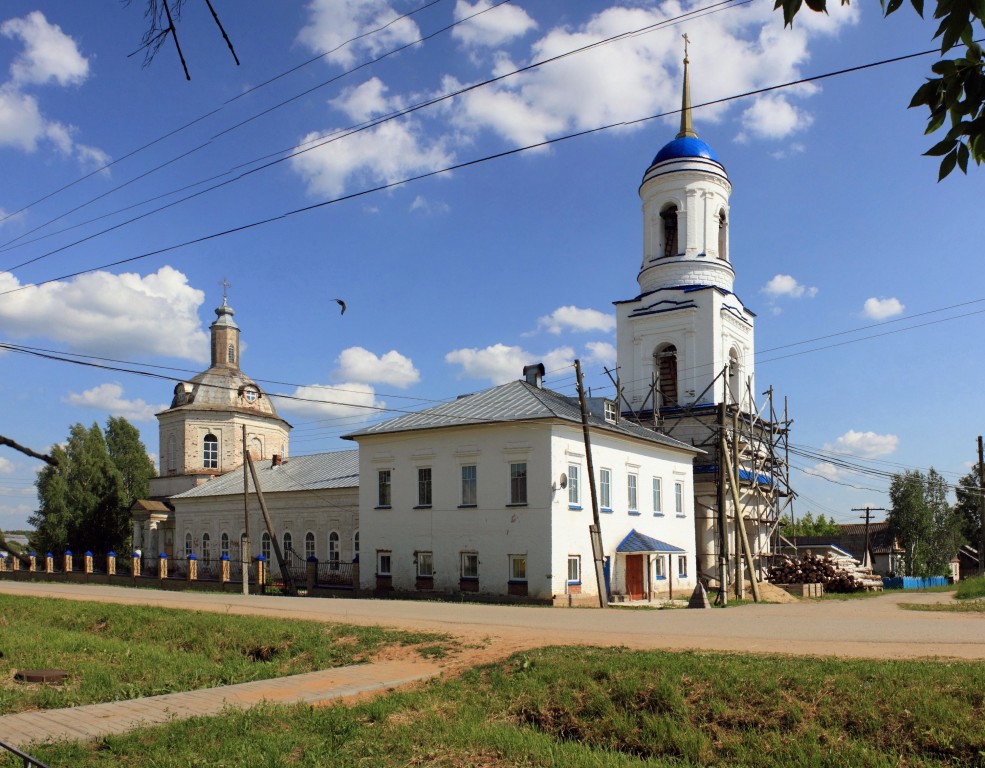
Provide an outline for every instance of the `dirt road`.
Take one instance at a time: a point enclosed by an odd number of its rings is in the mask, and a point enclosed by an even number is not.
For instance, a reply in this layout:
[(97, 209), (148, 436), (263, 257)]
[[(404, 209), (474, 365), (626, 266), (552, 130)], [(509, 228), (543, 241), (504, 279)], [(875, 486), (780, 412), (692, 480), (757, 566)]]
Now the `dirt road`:
[(446, 632), (476, 647), (459, 655), (458, 664), (476, 663), (504, 656), (513, 651), (545, 645), (578, 644), (654, 649), (700, 650), (897, 659), (934, 658), (985, 659), (985, 614), (921, 612), (900, 609), (899, 603), (949, 602), (951, 594), (895, 594), (856, 600), (750, 605), (725, 609), (697, 610), (564, 609), (388, 600), (360, 600), (270, 597), (200, 592), (176, 592), (101, 586), (0, 581), (0, 593), (180, 608), (223, 613), (248, 614)]

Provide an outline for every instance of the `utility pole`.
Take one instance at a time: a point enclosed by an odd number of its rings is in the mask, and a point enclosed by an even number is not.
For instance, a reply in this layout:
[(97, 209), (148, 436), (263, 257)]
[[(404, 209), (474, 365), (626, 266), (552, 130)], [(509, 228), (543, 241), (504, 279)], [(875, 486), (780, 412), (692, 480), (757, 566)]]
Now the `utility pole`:
[(873, 508), (868, 506), (864, 508), (852, 508), (852, 511), (864, 511), (865, 515), (861, 518), (865, 520), (864, 554), (862, 563), (863, 567), (871, 567), (872, 563), (869, 554), (870, 549), (869, 540), (869, 528), (872, 511), (889, 511), (884, 508)]
[(247, 448), (246, 435), (246, 427), (245, 423), (242, 427), (243, 461), (243, 472), (244, 488), (243, 493), (245, 528), (245, 535), (241, 543), (242, 589), (244, 595), (249, 595), (249, 563), (251, 551), (250, 544), (250, 526), (249, 509)]
[(717, 524), (719, 557), (718, 568), (719, 590), (716, 600), (716, 604), (726, 606), (728, 602), (728, 563), (729, 557), (727, 527), (727, 508), (726, 472), (725, 465), (728, 460), (725, 443), (723, 437), (725, 433), (726, 405), (722, 403), (717, 405), (718, 411), (717, 418), (719, 437), (717, 448), (718, 465), (717, 480)]
[(290, 595), (294, 595), (296, 591), (285, 559), (283, 555), (265, 502), (257, 473), (251, 455), (247, 452), (245, 456), (254, 484), (257, 497), (275, 555), (278, 561), (284, 585), (284, 590)]
[(601, 540), (601, 527), (589, 431), (587, 407), (585, 397), (580, 362), (577, 358), (574, 362), (575, 366), (584, 442), (593, 514), (593, 524), (589, 530), (595, 564), (596, 577), (600, 608), (607, 608), (607, 596), (604, 577), (604, 555)]
[(977, 440), (978, 454), (979, 498), (979, 506), (980, 520), (978, 550), (978, 571), (979, 575), (985, 574), (985, 450), (983, 450), (983, 438), (980, 434)]

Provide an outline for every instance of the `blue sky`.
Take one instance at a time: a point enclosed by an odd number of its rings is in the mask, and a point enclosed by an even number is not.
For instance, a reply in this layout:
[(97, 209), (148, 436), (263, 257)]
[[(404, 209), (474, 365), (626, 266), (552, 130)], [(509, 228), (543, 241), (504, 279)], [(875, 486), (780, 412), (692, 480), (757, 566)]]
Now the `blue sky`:
[[(366, 423), (520, 376), (524, 363), (544, 361), (548, 387), (574, 392), (573, 358), (581, 359), (594, 394), (612, 394), (602, 366), (614, 364), (614, 301), (636, 296), (642, 232), (637, 187), (655, 152), (676, 133), (677, 116), (639, 121), (679, 107), (681, 33), (689, 34), (694, 104), (931, 48), (934, 26), (905, 9), (886, 20), (873, 2), (832, 8), (830, 17), (804, 16), (788, 31), (769, 0), (727, 5), (660, 27), (705, 4), (529, 0), (502, 4), (443, 0), (347, 45), (339, 46), (425, 4), (422, 0), (317, 0), (303, 4), (213, 0), (243, 65), (236, 68), (203, 3), (189, 3), (177, 30), (192, 77), (187, 83), (170, 43), (146, 69), (134, 55), (145, 27), (140, 0), (128, 8), (112, 0), (35, 2), (6, 0), (0, 20), (0, 342), (125, 361), (114, 366), (178, 376), (207, 367), (207, 329), (226, 280), (243, 337), (242, 367), (269, 391), (329, 402), (276, 401), (293, 426), (292, 455), (349, 447), (338, 436)], [(934, 466), (953, 482), (968, 470), (982, 426), (980, 331), (985, 300), (980, 262), (982, 171), (936, 183), (938, 164), (920, 153), (937, 140), (923, 137), (924, 115), (905, 107), (934, 59), (925, 57), (695, 110), (695, 128), (716, 150), (732, 179), (731, 248), (739, 297), (757, 313), (757, 386), (789, 398), (793, 445), (888, 471)], [(40, 451), (66, 438), (70, 424), (123, 415), (135, 422), (156, 460), (156, 413), (170, 401), (170, 381), (0, 352), (0, 433)], [(885, 478), (838, 468), (822, 457), (793, 457), (797, 509), (855, 521), (851, 506), (888, 506)], [(317, 138), (597, 41), (646, 28), (652, 29), (521, 73), (287, 159)], [(36, 505), (33, 482), (39, 464), (9, 450), (0, 454), (0, 529), (20, 528)], [(211, 235), (490, 155), (622, 121), (625, 125), (315, 208), (221, 237)], [(373, 64), (361, 64), (485, 9), (482, 14)], [(200, 242), (107, 268), (102, 266), (203, 238)], [(332, 53), (258, 88), (272, 78), (332, 49)]]

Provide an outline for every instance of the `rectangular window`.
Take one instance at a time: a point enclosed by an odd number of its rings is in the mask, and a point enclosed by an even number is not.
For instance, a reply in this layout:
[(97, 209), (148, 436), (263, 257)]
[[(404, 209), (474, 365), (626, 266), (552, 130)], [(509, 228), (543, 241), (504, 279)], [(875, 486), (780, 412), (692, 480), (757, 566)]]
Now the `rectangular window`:
[(581, 468), (577, 465), (568, 465), (568, 492), (570, 505), (580, 505), (579, 472)]
[(428, 578), (433, 577), (433, 552), (417, 552), (417, 576), (420, 578)]
[(527, 464), (524, 462), (510, 464), (510, 504), (527, 504)]
[(664, 557), (661, 555), (656, 555), (654, 561), (655, 577), (659, 579), (665, 577), (664, 568)]
[(386, 576), (391, 575), (391, 551), (377, 551), (377, 575)]
[(432, 471), (430, 467), (418, 468), (418, 506), (431, 506), (432, 502)]
[(599, 475), (599, 503), (601, 508), (606, 509), (611, 509), (611, 470), (602, 468)]
[(638, 479), (637, 475), (632, 473), (627, 476), (628, 511), (632, 512), (638, 510), (638, 496), (637, 492), (638, 486)]
[(606, 400), (604, 403), (604, 420), (610, 423), (615, 423), (617, 418), (616, 403), (613, 401)]
[(675, 482), (675, 511), (678, 516), (685, 516), (684, 503), (684, 487), (682, 482)]
[(391, 506), (391, 470), (379, 470), (378, 475), (378, 507), (387, 507)]
[(568, 572), (567, 577), (568, 584), (581, 582), (581, 557), (578, 555), (569, 555), (567, 561), (567, 568)]
[(654, 514), (663, 514), (662, 503), (662, 479), (658, 477), (652, 477), (652, 502)]
[(479, 562), (477, 553), (462, 553), (461, 558), (461, 576), (465, 579), (478, 579), (478, 566)]
[(477, 502), (477, 467), (474, 465), (463, 465), (461, 474), (462, 478), (462, 506), (476, 506)]
[(526, 581), (526, 555), (510, 555), (510, 581)]
[(687, 578), (687, 557), (684, 555), (678, 555), (678, 574), (680, 578)]

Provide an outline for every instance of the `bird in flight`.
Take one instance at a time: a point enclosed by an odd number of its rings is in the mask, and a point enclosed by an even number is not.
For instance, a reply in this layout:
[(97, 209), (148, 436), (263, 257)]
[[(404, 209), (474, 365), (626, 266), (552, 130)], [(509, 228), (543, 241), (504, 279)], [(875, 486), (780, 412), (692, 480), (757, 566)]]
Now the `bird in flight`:
[(347, 307), (346, 302), (339, 298), (335, 298), (334, 301), (340, 305), (341, 309), (340, 315), (344, 315)]

